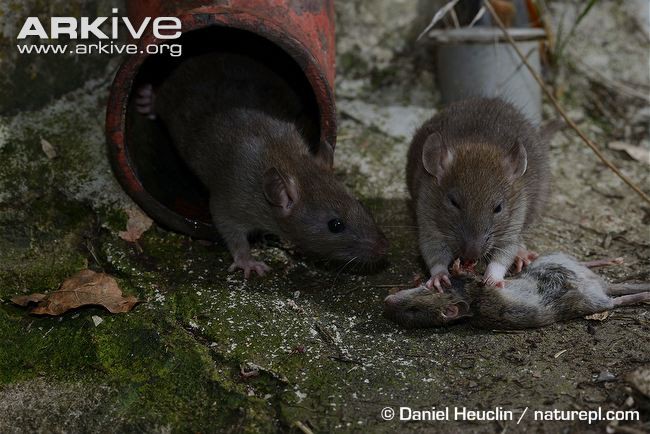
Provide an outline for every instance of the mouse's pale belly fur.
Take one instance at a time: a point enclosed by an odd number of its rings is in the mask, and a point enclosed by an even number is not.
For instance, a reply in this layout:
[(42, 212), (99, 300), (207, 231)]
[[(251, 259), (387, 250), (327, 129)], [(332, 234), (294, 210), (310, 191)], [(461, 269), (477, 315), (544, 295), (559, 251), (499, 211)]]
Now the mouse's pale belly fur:
[(613, 308), (613, 303), (606, 291), (607, 285), (605, 281), (588, 268), (581, 264), (574, 258), (562, 253), (554, 253), (541, 257), (535, 261), (517, 279), (508, 279), (504, 288), (474, 288), (470, 289), (475, 319), (482, 327), (509, 328), (539, 327), (575, 317)]
[[(452, 279), (453, 288), (441, 294), (422, 286), (397, 292), (386, 297), (384, 303), (386, 316), (408, 328), (440, 326), (466, 318), (476, 327), (496, 329), (519, 329), (544, 326), (561, 321), (611, 309), (617, 306), (642, 302), (650, 297), (650, 291), (645, 295), (638, 294), (650, 290), (649, 284), (631, 285), (610, 285), (583, 264), (563, 253), (552, 253), (539, 258), (515, 278), (507, 279), (504, 288), (484, 287), (474, 276)], [(611, 297), (617, 293), (623, 297)]]

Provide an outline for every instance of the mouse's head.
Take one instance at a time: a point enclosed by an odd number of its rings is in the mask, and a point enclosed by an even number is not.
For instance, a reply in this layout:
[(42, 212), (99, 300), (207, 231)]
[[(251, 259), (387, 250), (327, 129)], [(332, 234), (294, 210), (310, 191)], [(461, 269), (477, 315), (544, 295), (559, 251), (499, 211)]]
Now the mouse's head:
[(264, 194), (272, 209), (277, 223), (286, 238), (305, 252), (312, 253), (329, 260), (341, 261), (366, 265), (374, 264), (385, 258), (389, 245), (387, 239), (377, 226), (369, 211), (334, 178), (331, 161), (331, 147), (325, 143), (317, 155), (312, 157), (305, 157), (292, 169), (273, 167), (264, 172)]
[(440, 293), (422, 286), (397, 292), (386, 297), (384, 301), (384, 315), (393, 321), (406, 328), (420, 328), (440, 326), (459, 320), (464, 317), (471, 316), (470, 307), (466, 301), (454, 293)]
[(524, 175), (527, 169), (527, 154), (523, 145), (516, 141), (505, 148), (476, 141), (467, 141), (451, 147), (446, 144), (439, 134), (431, 134), (424, 145), (422, 159), (425, 170), (431, 177), (432, 206), (436, 210), (431, 215), (455, 257), (461, 257), (465, 263), (475, 262), (487, 256), (496, 248), (515, 242), (524, 222), (526, 211), (526, 203), (522, 188)]

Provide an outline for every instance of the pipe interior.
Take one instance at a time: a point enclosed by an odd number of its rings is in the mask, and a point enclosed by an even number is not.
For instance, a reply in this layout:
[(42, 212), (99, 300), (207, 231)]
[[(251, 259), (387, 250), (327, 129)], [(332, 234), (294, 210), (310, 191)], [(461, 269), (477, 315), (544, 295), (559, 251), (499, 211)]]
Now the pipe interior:
[(161, 84), (180, 63), (192, 56), (221, 51), (248, 55), (260, 61), (286, 79), (303, 99), (308, 112), (306, 118), (314, 120), (308, 131), (308, 143), (316, 148), (320, 135), (320, 119), (318, 105), (312, 88), (300, 67), (293, 58), (282, 49), (264, 37), (242, 30), (218, 26), (212, 26), (185, 33), (172, 43), (182, 44), (182, 56), (178, 57), (167, 55), (149, 55), (140, 68), (132, 86), (126, 116), (125, 144), (130, 160), (138, 178), (147, 192), (168, 209), (189, 219), (211, 224), (208, 203), (208, 193), (206, 189), (181, 160), (174, 147), (164, 126), (160, 120), (150, 120), (137, 113), (134, 102), (137, 89), (145, 83), (150, 83), (155, 87)]

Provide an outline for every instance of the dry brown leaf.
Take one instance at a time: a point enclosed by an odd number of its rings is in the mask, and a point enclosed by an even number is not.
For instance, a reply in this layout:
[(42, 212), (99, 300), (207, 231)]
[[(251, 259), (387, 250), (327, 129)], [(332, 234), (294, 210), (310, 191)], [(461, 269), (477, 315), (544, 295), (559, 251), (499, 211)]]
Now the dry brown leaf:
[(128, 217), (126, 231), (121, 231), (118, 233), (119, 237), (129, 242), (136, 242), (142, 235), (145, 232), (151, 227), (153, 220), (150, 218), (139, 209), (134, 207), (126, 210)]
[(610, 312), (608, 311), (603, 311), (605, 312), (600, 312), (585, 316), (584, 318), (588, 320), (603, 321), (606, 319), (610, 316)]
[(135, 296), (124, 297), (115, 279), (110, 275), (103, 273), (98, 273), (87, 269), (79, 272), (64, 281), (58, 290), (46, 295), (40, 294), (33, 294), (29, 296), (14, 297), (11, 301), (21, 306), (27, 306), (31, 302), (38, 301), (38, 305), (32, 309), (30, 313), (40, 315), (60, 315), (71, 309), (91, 305), (98, 305), (102, 306), (112, 313), (129, 312), (139, 301)]
[(52, 144), (48, 141), (42, 138), (41, 138), (40, 142), (43, 153), (44, 152), (48, 159), (53, 159), (57, 157), (57, 153), (56, 150)]
[(624, 151), (632, 158), (637, 161), (645, 163), (650, 165), (650, 149), (644, 147), (636, 146), (623, 142), (617, 141), (608, 143), (608, 148), (615, 150)]
[(30, 304), (35, 304), (39, 302), (44, 299), (47, 295), (40, 293), (33, 293), (33, 294), (22, 296), (18, 296), (11, 298), (11, 302), (22, 307), (26, 307)]

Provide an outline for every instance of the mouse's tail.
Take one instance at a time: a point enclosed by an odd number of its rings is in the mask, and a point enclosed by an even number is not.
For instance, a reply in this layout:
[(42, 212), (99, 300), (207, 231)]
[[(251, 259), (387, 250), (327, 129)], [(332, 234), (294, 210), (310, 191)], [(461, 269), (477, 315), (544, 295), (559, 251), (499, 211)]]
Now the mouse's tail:
[(637, 294), (646, 292), (650, 292), (650, 282), (645, 282), (641, 283), (620, 283), (610, 284), (607, 290), (609, 295), (624, 295)]
[(634, 294), (626, 295), (619, 296), (612, 299), (615, 308), (616, 307), (630, 305), (646, 302), (650, 302), (650, 292), (642, 292)]
[(583, 262), (581, 264), (589, 268), (594, 268), (607, 266), (620, 265), (624, 263), (624, 257), (618, 257), (616, 258), (611, 258), (601, 259)]

